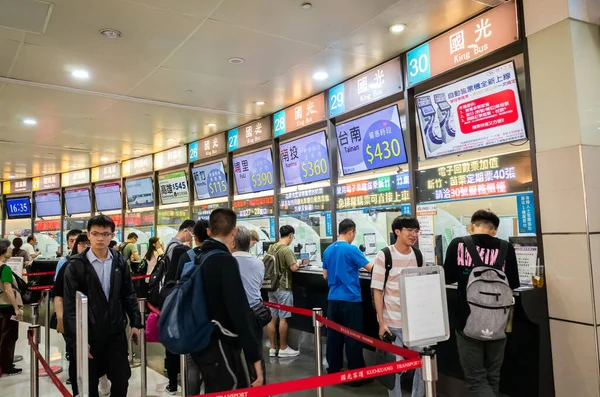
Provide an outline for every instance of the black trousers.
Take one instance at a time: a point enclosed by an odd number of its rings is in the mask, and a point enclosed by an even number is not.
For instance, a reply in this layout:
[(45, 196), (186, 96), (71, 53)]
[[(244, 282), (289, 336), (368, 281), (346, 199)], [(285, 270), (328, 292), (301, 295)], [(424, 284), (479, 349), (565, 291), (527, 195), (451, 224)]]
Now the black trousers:
[(9, 307), (0, 308), (0, 366), (1, 372), (8, 372), (12, 370), (16, 342), (18, 337), (19, 322), (11, 320), (11, 318), (15, 313), (12, 306), (7, 306)]
[(169, 381), (169, 386), (174, 389), (177, 385), (178, 375), (180, 371), (181, 364), (180, 359), (180, 355), (172, 353), (166, 350), (166, 354), (165, 365), (167, 370), (167, 374)]
[[(341, 371), (343, 367), (343, 360), (344, 344), (346, 351), (346, 356), (348, 363), (348, 369), (356, 369), (365, 367), (365, 363), (363, 355), (363, 344), (352, 338), (343, 335), (328, 328), (327, 335), (326, 357), (328, 362), (328, 373), (335, 373)], [(353, 330), (359, 332), (363, 333), (363, 310), (361, 302), (350, 302), (330, 300), (328, 304), (328, 319)]]
[[(257, 319), (256, 324), (256, 340), (257, 346), (262, 346), (263, 328), (259, 325)], [(247, 361), (247, 365), (251, 382), (254, 382), (257, 378), (256, 371), (254, 367), (254, 363)], [(261, 365), (263, 373), (263, 385), (267, 385), (266, 370), (266, 366), (264, 356), (261, 356)]]
[(89, 360), (89, 387), (90, 397), (98, 397), (98, 390), (99, 378), (106, 374), (111, 383), (111, 397), (127, 397), (128, 383), (131, 373), (128, 356), (128, 345), (125, 330), (121, 333), (99, 341), (90, 342), (90, 351), (93, 358)]
[(247, 377), (244, 368), (246, 364), (241, 357), (241, 350), (230, 344), (215, 339), (207, 348), (198, 353), (193, 353), (192, 356), (200, 370), (205, 387), (205, 394), (239, 389), (248, 387), (249, 385)]
[(501, 369), (504, 359), (506, 339), (494, 341), (481, 341), (472, 339), (466, 336), (460, 331), (456, 331), (457, 343), (460, 361), (472, 397), (500, 397), (500, 375)]
[(66, 348), (68, 361), (69, 365), (68, 370), (69, 378), (71, 382), (71, 386), (73, 391), (73, 396), (77, 396), (79, 394), (78, 389), (77, 378), (76, 355), (76, 347), (74, 346), (67, 345)]

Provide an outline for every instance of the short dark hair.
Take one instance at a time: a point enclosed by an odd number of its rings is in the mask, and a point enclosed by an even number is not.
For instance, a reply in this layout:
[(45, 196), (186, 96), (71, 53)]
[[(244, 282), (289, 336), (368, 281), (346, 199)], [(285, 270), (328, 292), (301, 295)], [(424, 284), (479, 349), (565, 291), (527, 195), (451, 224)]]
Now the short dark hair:
[(471, 224), (478, 226), (484, 225), (497, 230), (500, 224), (500, 220), (498, 216), (491, 211), (487, 210), (478, 210), (472, 215), (471, 220)]
[(27, 243), (29, 243), (35, 239), (35, 237), (33, 234), (27, 237)]
[(204, 242), (208, 237), (208, 230), (209, 225), (208, 221), (202, 219), (197, 221), (194, 227), (193, 232), (194, 236), (198, 239), (199, 242)]
[(212, 211), (209, 218), (209, 225), (211, 236), (225, 236), (231, 233), (235, 227), (237, 221), (237, 217), (236, 213), (232, 210), (227, 208), (219, 208)]
[(110, 248), (114, 248), (118, 243), (117, 241), (113, 240), (111, 240), (108, 246)]
[(89, 242), (89, 238), (87, 234), (85, 233), (81, 233), (81, 234), (77, 236), (75, 243), (72, 250), (71, 255), (74, 255), (80, 253), (78, 249), (78, 244), (82, 243), (86, 243)]
[(185, 220), (180, 226), (178, 231), (180, 232), (186, 229), (193, 228), (194, 228), (196, 222), (194, 220), (188, 219), (189, 220)]
[(392, 233), (395, 234), (395, 230), (400, 230), (400, 232), (403, 228), (412, 229), (420, 229), (419, 223), (416, 217), (411, 215), (403, 215), (396, 217), (392, 223)]
[(345, 234), (349, 232), (357, 230), (356, 229), (356, 225), (354, 221), (348, 218), (346, 218), (341, 221), (338, 227), (338, 234), (340, 235)]
[(67, 240), (71, 237), (76, 237), (81, 234), (82, 234), (82, 230), (78, 229), (73, 229), (69, 231), (66, 236)]
[(0, 238), (0, 255), (2, 255), (6, 254), (9, 248), (10, 248), (11, 242), (7, 239), (2, 238), (1, 240)]
[(87, 232), (91, 231), (91, 228), (95, 226), (98, 227), (105, 228), (110, 227), (112, 233), (113, 232), (114, 234), (115, 228), (115, 224), (113, 220), (109, 217), (105, 215), (96, 215), (88, 220), (87, 225)]
[(14, 246), (15, 250), (20, 250), (23, 244), (23, 240), (19, 237), (17, 237), (13, 239), (12, 244)]
[(295, 234), (295, 229), (290, 225), (284, 225), (280, 227), (280, 237), (283, 238), (287, 237), (292, 234)]
[(128, 234), (127, 239), (128, 240), (133, 239), (137, 239), (139, 238), (137, 234), (134, 232), (132, 232)]

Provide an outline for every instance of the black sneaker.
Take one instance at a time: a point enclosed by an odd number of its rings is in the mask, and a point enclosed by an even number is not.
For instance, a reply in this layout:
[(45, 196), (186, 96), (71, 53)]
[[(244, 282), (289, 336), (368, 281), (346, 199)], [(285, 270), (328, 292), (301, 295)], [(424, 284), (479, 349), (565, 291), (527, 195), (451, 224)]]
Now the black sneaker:
[(166, 389), (165, 389), (168, 394), (172, 395), (176, 395), (178, 390), (178, 389), (177, 385), (173, 387), (172, 387), (169, 385), (167, 385)]
[(3, 378), (5, 376), (10, 376), (19, 375), (21, 374), (23, 370), (19, 368), (14, 368), (14, 367), (10, 370), (2, 373)]
[(66, 382), (67, 385), (71, 385), (71, 380), (69, 377)]

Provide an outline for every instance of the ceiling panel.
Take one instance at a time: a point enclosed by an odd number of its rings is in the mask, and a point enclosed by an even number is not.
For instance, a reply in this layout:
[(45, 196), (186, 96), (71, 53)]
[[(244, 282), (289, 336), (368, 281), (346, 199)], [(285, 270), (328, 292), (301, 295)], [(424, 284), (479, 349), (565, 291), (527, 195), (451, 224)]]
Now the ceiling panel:
[[(397, 55), (462, 22), (487, 7), (472, 0), (433, 0), (423, 1), (399, 0), (395, 6), (389, 9), (334, 45), (333, 48), (340, 50), (359, 53), (371, 56), (387, 59)], [(408, 28), (400, 35), (391, 34), (388, 29), (392, 24), (405, 24)]]
[(20, 43), (16, 41), (4, 39), (0, 39), (0, 76), (7, 76), (8, 72), (16, 54)]
[[(254, 31), (213, 21), (209, 21), (200, 28), (196, 34), (167, 61), (164, 66), (168, 68), (177, 69), (239, 81), (249, 84), (259, 84), (267, 81), (283, 73), (291, 67), (317, 54), (322, 48), (288, 40)], [(244, 59), (245, 63), (235, 65), (227, 62), (231, 57), (240, 57)]]
[[(147, 75), (154, 70), (155, 66), (145, 64), (128, 62), (120, 60), (109, 60), (82, 53), (35, 45), (25, 44), (22, 49), (10, 77), (14, 78), (88, 90), (118, 94), (125, 94)], [(71, 72), (77, 69), (83, 69), (89, 72), (90, 76), (88, 80), (79, 80), (72, 77)]]
[(193, 16), (199, 18), (209, 16), (211, 12), (222, 0), (176, 0), (178, 1), (170, 0), (128, 0), (131, 2), (145, 5), (171, 11)]
[(226, 0), (211, 17), (217, 20), (296, 40), (321, 46), (330, 46), (395, 3), (397, 0), (311, 0), (312, 7), (307, 10), (302, 8), (303, 0), (258, 0), (248, 1)]
[[(55, 0), (55, 5), (45, 35), (26, 34), (28, 43), (65, 49), (89, 54), (111, 60), (157, 64), (163, 61), (198, 25), (200, 21), (192, 17), (141, 5), (117, 0), (88, 1), (72, 0)], [(99, 34), (99, 29), (110, 28), (120, 30), (124, 36), (114, 40), (108, 39)]]

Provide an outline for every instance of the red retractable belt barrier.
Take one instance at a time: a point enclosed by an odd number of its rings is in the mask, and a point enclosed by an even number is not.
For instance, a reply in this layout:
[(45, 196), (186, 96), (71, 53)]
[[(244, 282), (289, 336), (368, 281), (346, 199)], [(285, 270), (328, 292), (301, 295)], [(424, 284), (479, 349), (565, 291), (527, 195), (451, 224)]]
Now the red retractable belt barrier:
[(132, 281), (148, 278), (150, 278), (150, 275), (139, 275), (137, 276), (133, 276), (131, 277)]
[(32, 291), (43, 290), (48, 290), (53, 288), (53, 285), (46, 285), (42, 286), (28, 286), (27, 289)]
[(363, 379), (367, 379), (393, 373), (401, 372), (421, 367), (421, 359), (409, 359), (411, 360), (400, 361), (353, 370), (327, 375), (319, 376), (267, 385), (255, 388), (249, 388), (201, 395), (203, 397), (263, 397), (297, 392), (321, 387), (325, 387)]
[[(318, 315), (315, 319), (327, 327), (375, 348), (406, 358), (419, 358), (419, 353), (411, 350), (387, 343), (377, 339), (368, 336), (338, 324), (322, 316)], [(275, 308), (279, 310), (286, 311), (297, 314), (307, 316), (312, 316), (312, 310), (301, 309), (269, 302), (264, 302), (265, 306)]]
[(32, 334), (28, 332), (28, 338), (29, 344), (32, 348), (38, 360), (42, 365), (44, 369), (56, 387), (61, 393), (65, 397), (73, 397), (72, 395), (58, 378), (50, 366), (44, 359), (38, 349), (36, 344), (33, 341)]
[(46, 272), (40, 272), (28, 273), (21, 275), (24, 277), (44, 276), (49, 275), (53, 275), (57, 272), (53, 271), (50, 271)]

